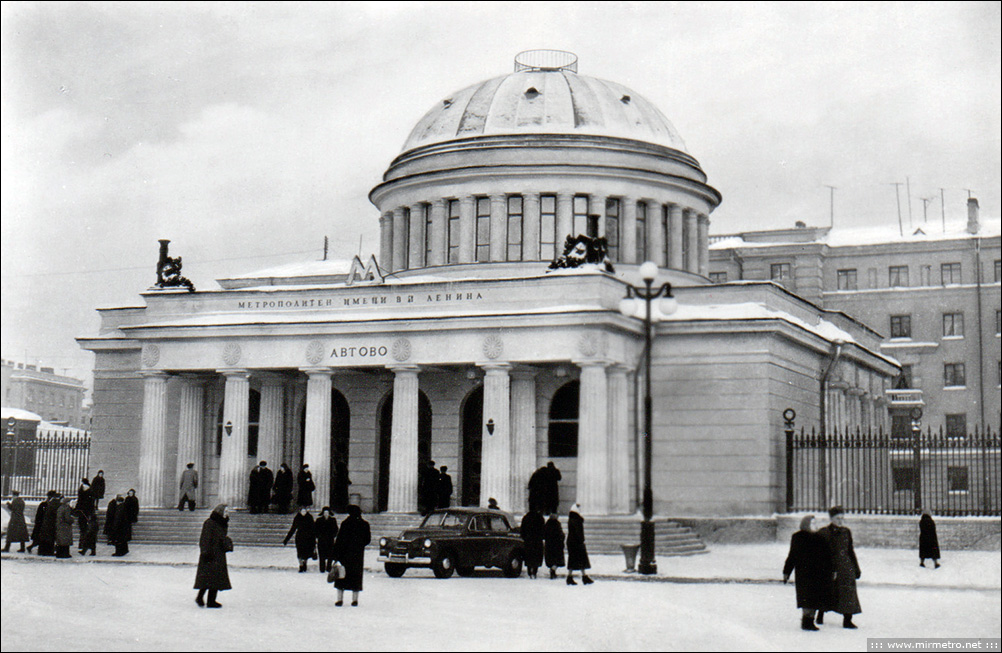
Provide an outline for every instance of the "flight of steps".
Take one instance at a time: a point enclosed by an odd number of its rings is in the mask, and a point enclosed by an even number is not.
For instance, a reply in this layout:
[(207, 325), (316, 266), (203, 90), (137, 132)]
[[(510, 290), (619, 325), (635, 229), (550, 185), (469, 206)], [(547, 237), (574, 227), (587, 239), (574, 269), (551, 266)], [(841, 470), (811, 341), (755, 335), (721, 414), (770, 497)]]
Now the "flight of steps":
[[(133, 542), (144, 544), (197, 544), (202, 524), (209, 514), (209, 509), (179, 512), (175, 509), (144, 509), (133, 529)], [(280, 546), (292, 522), (294, 514), (253, 514), (240, 510), (230, 511), (229, 535), (237, 546)], [(590, 554), (622, 554), (622, 545), (639, 544), (640, 522), (638, 516), (585, 517), (586, 544)], [(689, 555), (706, 553), (706, 547), (694, 531), (669, 520), (656, 520), (655, 525), (656, 552), (658, 556)], [(383, 536), (397, 536), (405, 529), (419, 525), (421, 518), (418, 514), (365, 514), (365, 518), (370, 524), (373, 546)], [(338, 524), (346, 515), (337, 515)], [(566, 530), (566, 518), (561, 519), (564, 524)]]

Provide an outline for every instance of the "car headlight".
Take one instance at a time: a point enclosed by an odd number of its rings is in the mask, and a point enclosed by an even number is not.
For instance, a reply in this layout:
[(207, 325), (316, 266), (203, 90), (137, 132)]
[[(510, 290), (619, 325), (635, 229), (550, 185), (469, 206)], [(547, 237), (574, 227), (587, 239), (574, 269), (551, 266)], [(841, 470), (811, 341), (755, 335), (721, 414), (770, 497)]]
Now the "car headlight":
[(423, 543), (425, 549), (430, 549), (432, 545), (432, 541), (429, 539), (425, 539)]
[(386, 537), (381, 537), (379, 541), (379, 543), (381, 547), (385, 547), (388, 543), (388, 541)]

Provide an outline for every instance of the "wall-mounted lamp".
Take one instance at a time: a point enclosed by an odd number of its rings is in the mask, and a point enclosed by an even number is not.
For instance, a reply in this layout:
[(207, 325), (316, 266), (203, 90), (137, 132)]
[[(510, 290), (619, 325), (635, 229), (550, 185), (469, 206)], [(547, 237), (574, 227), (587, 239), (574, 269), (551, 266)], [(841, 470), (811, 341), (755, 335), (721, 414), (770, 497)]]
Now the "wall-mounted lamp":
[(493, 420), (494, 419), (489, 419), (486, 424), (486, 427), (489, 435), (493, 435), (493, 434), (495, 430), (495, 424)]
[(227, 436), (231, 436), (232, 434), (233, 429), (233, 425), (231, 421), (227, 421), (225, 425), (224, 426)]

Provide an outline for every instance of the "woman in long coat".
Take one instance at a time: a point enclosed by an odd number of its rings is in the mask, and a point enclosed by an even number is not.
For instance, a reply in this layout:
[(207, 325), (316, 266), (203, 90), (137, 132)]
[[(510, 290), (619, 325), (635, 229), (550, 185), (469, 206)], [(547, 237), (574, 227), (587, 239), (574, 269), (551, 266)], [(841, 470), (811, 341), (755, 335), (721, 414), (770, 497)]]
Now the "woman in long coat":
[(362, 512), (359, 506), (351, 504), (348, 508), (348, 516), (342, 523), (337, 535), (334, 547), (334, 557), (345, 569), (344, 576), (336, 580), (337, 598), (335, 605), (339, 607), (343, 605), (343, 595), (345, 590), (352, 590), (352, 606), (357, 606), (359, 595), (363, 588), (364, 552), (366, 546), (371, 542), (370, 524), (362, 518)]
[(520, 534), (525, 546), (525, 564), (529, 578), (537, 578), (538, 568), (542, 565), (544, 554), (544, 544), (545, 522), (539, 510), (530, 510), (522, 519), (519, 530)]
[(73, 543), (73, 527), (75, 520), (70, 497), (62, 497), (56, 516), (55, 552), (57, 558), (71, 558), (70, 548)]
[(114, 522), (111, 527), (111, 533), (109, 536), (109, 542), (113, 542), (115, 547), (115, 551), (112, 555), (116, 557), (126, 556), (129, 552), (129, 543), (132, 538), (132, 525), (131, 510), (128, 508), (127, 499), (118, 494), (115, 501)]
[(140, 510), (139, 502), (134, 489), (129, 489), (125, 498), (123, 506), (126, 509), (130, 523), (133, 524), (137, 523)]
[(320, 516), (315, 520), (315, 528), (317, 544), (317, 551), (319, 562), (320, 572), (328, 572), (331, 570), (334, 558), (333, 552), (335, 540), (338, 530), (338, 525), (330, 507), (326, 506), (321, 510)]
[[(842, 507), (834, 507), (829, 510), (831, 523), (819, 531), (826, 541), (831, 553), (834, 576), (831, 600), (825, 610), (837, 612), (843, 615), (843, 628), (855, 629), (856, 625), (852, 621), (852, 616), (861, 612), (856, 587), (856, 581), (861, 574), (854, 550), (851, 530), (843, 526), (844, 516)], [(819, 611), (818, 623), (823, 622), (823, 611)]]
[(297, 501), (298, 505), (308, 507), (313, 505), (313, 499), (312, 494), (316, 487), (312, 477), (312, 473), (308, 468), (308, 464), (304, 464), (297, 477), (298, 491)]
[(795, 573), (795, 580), (797, 607), (802, 609), (802, 629), (811, 631), (818, 630), (814, 624), (815, 611), (825, 609), (831, 594), (831, 578), (832, 574), (831, 557), (827, 542), (817, 533), (812, 530), (814, 515), (807, 515), (800, 521), (800, 529), (792, 535), (789, 553), (784, 565), (783, 572), (784, 583), (788, 582), (790, 575)]
[(316, 558), (316, 534), (314, 518), (304, 505), (295, 517), (288, 533), (283, 541), (283, 545), (287, 545), (289, 540), (295, 535), (297, 555), (300, 564), (299, 573), (307, 572), (307, 561), (312, 558)]
[(25, 544), (29, 539), (29, 534), (24, 516), (25, 506), (25, 500), (19, 496), (19, 491), (13, 489), (11, 501), (7, 504), (10, 514), (5, 545), (3, 551), (8, 553), (11, 543), (15, 542), (20, 544), (19, 552), (25, 552)]
[(45, 511), (47, 506), (47, 501), (40, 501), (36, 509), (35, 517), (31, 533), (31, 543), (27, 548), (29, 554), (34, 547), (38, 546), (38, 555), (43, 555), (44, 544), (43, 540), (44, 520)]
[(276, 505), (279, 512), (284, 513), (288, 512), (292, 498), (293, 480), (293, 476), (291, 470), (286, 463), (281, 463), (274, 481), (272, 503)]
[(105, 523), (102, 531), (106, 537), (106, 540), (109, 545), (114, 545), (114, 533), (115, 515), (118, 505), (117, 497), (110, 500), (106, 506)]
[(39, 554), (47, 556), (55, 555), (58, 509), (61, 503), (61, 497), (58, 492), (53, 491), (47, 501), (45, 510), (44, 519), (40, 533)]
[[(227, 565), (226, 554), (233, 549), (232, 540), (227, 536), (228, 527), (227, 504), (218, 504), (203, 524), (199, 542), (200, 552), (194, 587), (198, 592), (195, 602), (201, 607), (218, 608), (223, 607), (216, 600), (218, 591), (231, 589)], [(204, 601), (205, 591), (208, 591), (208, 600)]]
[(594, 581), (587, 575), (586, 570), (590, 568), (590, 563), (585, 544), (584, 525), (584, 520), (580, 513), (580, 505), (575, 503), (570, 510), (568, 518), (567, 549), (567, 564), (568, 572), (567, 585), (577, 585), (572, 576), (575, 570), (580, 570), (582, 574), (582, 581), (586, 586)]
[(924, 567), (924, 560), (928, 558), (933, 560), (935, 568), (939, 568), (940, 551), (935, 523), (932, 518), (928, 513), (924, 513), (920, 519), (919, 525), (920, 529), (919, 545), (920, 565)]
[(565, 541), (565, 537), (563, 529), (556, 514), (555, 513), (550, 515), (545, 524), (544, 531), (545, 547), (545, 564), (550, 570), (550, 578), (553, 579), (557, 578), (557, 569), (565, 566), (564, 547)]

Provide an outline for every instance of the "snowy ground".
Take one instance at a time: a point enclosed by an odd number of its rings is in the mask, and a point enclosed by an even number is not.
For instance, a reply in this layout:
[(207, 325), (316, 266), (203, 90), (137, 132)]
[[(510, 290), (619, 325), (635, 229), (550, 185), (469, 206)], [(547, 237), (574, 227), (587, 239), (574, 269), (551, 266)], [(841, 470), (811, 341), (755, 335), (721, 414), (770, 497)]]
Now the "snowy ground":
[[(199, 609), (192, 600), (195, 550), (187, 547), (136, 547), (123, 564), (90, 557), (64, 561), (6, 554), (0, 567), (3, 650), (486, 650), (865, 650), (867, 637), (1000, 637), (1000, 558), (998, 552), (950, 552), (941, 570), (919, 569), (913, 551), (859, 549), (864, 578), (859, 590), (864, 613), (858, 616), (859, 631), (844, 631), (837, 616), (819, 633), (800, 632), (792, 586), (773, 582), (786, 551), (779, 545), (716, 546), (707, 555), (659, 560), (662, 576), (671, 575), (691, 582), (631, 582), (618, 556), (593, 556), (596, 576), (603, 578), (591, 586), (567, 587), (563, 581), (509, 579), (485, 570), (473, 578), (434, 579), (428, 571), (410, 570), (403, 579), (391, 579), (377, 571), (367, 573), (360, 608), (334, 608), (334, 591), (318, 572), (294, 573), (294, 554), (289, 548), (245, 549), (231, 554), (231, 576), (235, 589), (221, 594), (222, 610)], [(369, 567), (378, 570), (371, 550)]]

